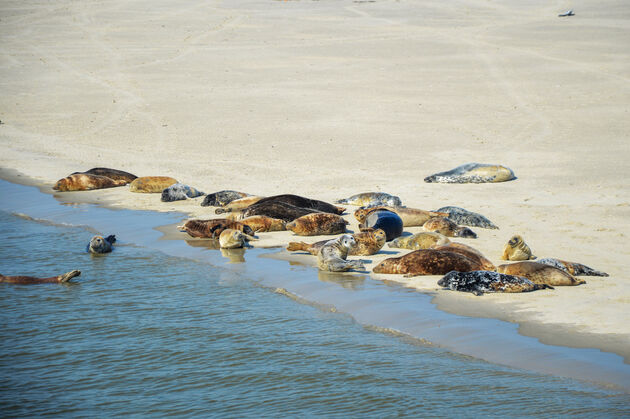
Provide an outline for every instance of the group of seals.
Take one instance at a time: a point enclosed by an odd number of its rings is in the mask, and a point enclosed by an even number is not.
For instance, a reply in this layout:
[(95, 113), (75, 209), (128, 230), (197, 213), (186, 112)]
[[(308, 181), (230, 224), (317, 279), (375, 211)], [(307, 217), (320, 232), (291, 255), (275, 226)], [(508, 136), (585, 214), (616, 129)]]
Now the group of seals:
[(229, 229), (238, 230), (248, 235), (253, 235), (254, 233), (252, 228), (240, 222), (224, 219), (215, 219), (205, 220), (193, 219), (187, 221), (184, 225), (176, 227), (181, 231), (188, 233), (191, 237), (202, 238), (209, 238), (214, 239), (219, 237), (224, 230)]
[(64, 178), (57, 181), (53, 189), (63, 192), (68, 191), (81, 191), (108, 188), (126, 185), (138, 177), (130, 173), (115, 169), (97, 167), (83, 172), (75, 172)]
[(386, 232), (386, 240), (390, 241), (402, 235), (403, 229), (403, 222), (400, 216), (394, 212), (387, 210), (378, 210), (368, 213), (363, 222), (358, 225), (361, 230), (370, 229), (380, 229)]
[[(349, 249), (348, 255), (357, 256), (364, 256), (376, 254), (384, 245), (386, 241), (386, 236), (384, 231), (380, 229), (371, 229), (362, 232), (353, 234), (352, 236), (355, 241), (355, 245)], [(319, 251), (324, 245), (330, 241), (327, 239), (310, 244), (303, 242), (290, 242), (287, 247), (287, 251), (305, 251), (315, 256), (319, 253)]]
[(424, 181), (428, 183), (492, 183), (508, 181), (515, 179), (513, 171), (505, 166), (497, 165), (474, 163), (467, 163), (445, 172), (440, 172), (426, 177)]
[(352, 260), (350, 261), (346, 259), (349, 252), (352, 247), (356, 246), (356, 242), (353, 236), (345, 234), (338, 238), (329, 241), (324, 244), (319, 251), (317, 256), (319, 269), (332, 272), (343, 272), (352, 269), (363, 269), (364, 267), (363, 262), (359, 260)]

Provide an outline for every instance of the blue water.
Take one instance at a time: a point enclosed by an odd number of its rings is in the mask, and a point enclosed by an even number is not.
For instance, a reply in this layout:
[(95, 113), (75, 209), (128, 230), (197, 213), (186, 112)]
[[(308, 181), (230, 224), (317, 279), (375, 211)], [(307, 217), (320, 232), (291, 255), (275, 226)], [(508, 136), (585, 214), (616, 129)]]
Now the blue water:
[[(119, 222), (121, 230), (133, 211), (110, 211), (89, 205), (51, 207), (43, 211), (48, 215), (37, 220), (21, 216), (6, 203), (0, 213), (0, 273), (50, 276), (78, 268), (83, 274), (74, 283), (27, 286), (0, 284), (0, 408), (3, 418), (41, 415), (78, 416), (280, 416), (541, 416), (625, 416), (630, 414), (630, 396), (624, 392), (590, 385), (579, 381), (502, 366), (466, 356), (409, 337), (360, 324), (352, 316), (327, 309), (325, 305), (304, 304), (287, 297), (244, 268), (259, 262), (246, 254), (247, 263), (232, 264), (216, 250), (191, 251), (191, 257), (173, 256), (142, 244), (162, 234), (136, 224), (137, 233), (120, 238), (114, 252), (103, 257), (85, 254), (85, 246), (105, 215)], [(345, 288), (335, 281), (325, 284), (357, 295), (370, 286), (365, 278)], [(311, 269), (297, 266), (283, 269), (284, 275), (298, 278)], [(387, 287), (387, 292), (399, 299), (412, 293)], [(147, 215), (174, 221), (178, 214)], [(182, 243), (174, 241), (162, 245), (171, 250)], [(23, 191), (26, 187), (2, 184), (6, 188)]]

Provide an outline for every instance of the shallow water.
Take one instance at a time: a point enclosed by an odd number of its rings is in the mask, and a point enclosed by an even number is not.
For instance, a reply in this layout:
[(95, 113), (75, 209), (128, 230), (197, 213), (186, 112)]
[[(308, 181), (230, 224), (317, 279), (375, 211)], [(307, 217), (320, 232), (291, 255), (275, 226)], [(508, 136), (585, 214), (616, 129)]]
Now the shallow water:
[[(384, 300), (403, 308), (419, 294), (366, 279), (314, 274), (311, 268), (258, 257), (271, 251), (246, 250), (247, 263), (232, 263), (217, 250), (188, 246), (180, 240), (159, 240), (161, 233), (147, 226), (179, 222), (181, 215), (108, 210), (90, 205), (60, 205), (32, 188), (0, 182), (3, 203), (0, 207), (0, 269), (1, 273), (50, 276), (74, 269), (83, 270), (76, 283), (27, 286), (0, 284), (0, 409), (5, 417), (53, 414), (66, 416), (163, 415), (194, 416), (379, 416), (559, 416), (623, 416), (630, 413), (630, 395), (566, 378), (497, 365), (380, 328), (395, 324), (400, 311), (386, 312), (382, 307)], [(88, 240), (97, 231), (106, 234), (116, 233), (119, 240), (112, 254), (94, 257), (84, 252)], [(304, 304), (275, 291), (275, 284), (293, 284), (298, 292), (319, 304)], [(457, 331), (437, 310), (432, 321)], [(328, 309), (332, 305), (353, 316)]]

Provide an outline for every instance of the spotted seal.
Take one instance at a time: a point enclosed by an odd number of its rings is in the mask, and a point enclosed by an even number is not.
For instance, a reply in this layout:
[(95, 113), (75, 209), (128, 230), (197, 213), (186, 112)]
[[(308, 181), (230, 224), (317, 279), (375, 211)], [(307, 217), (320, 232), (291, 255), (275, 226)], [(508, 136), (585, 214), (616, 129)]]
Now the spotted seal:
[(361, 224), (371, 212), (379, 210), (387, 210), (396, 213), (401, 219), (403, 223), (403, 227), (422, 226), (425, 222), (434, 217), (448, 217), (447, 213), (428, 211), (420, 209), (402, 207), (380, 206), (373, 207), (366, 207), (357, 209), (354, 213), (355, 217)]
[(444, 245), (438, 246), (434, 246), (433, 249), (437, 250), (441, 250), (448, 251), (461, 254), (473, 260), (478, 263), (482, 268), (482, 270), (491, 271), (496, 271), (496, 266), (479, 251), (472, 247), (462, 243), (455, 242), (451, 242)]
[(248, 226), (237, 221), (233, 221), (225, 219), (219, 219), (203, 220), (194, 219), (186, 221), (184, 225), (176, 227), (181, 231), (188, 233), (190, 236), (200, 238), (218, 238), (221, 232), (226, 229), (233, 229), (241, 231), (246, 234), (250, 235), (254, 234), (253, 230)]
[(115, 180), (108, 177), (90, 174), (80, 173), (73, 174), (57, 181), (53, 188), (53, 189), (61, 192), (70, 191), (82, 191), (100, 189), (109, 188), (126, 185), (128, 183), (124, 180)]
[(467, 163), (445, 172), (440, 172), (427, 177), (423, 180), (428, 183), (492, 183), (508, 181), (515, 178), (513, 171), (506, 167), (499, 165), (472, 163)]
[(536, 256), (533, 256), (531, 250), (520, 235), (514, 235), (506, 244), (503, 249), (502, 259), (505, 260), (519, 261), (526, 260), (536, 259)]
[(401, 218), (396, 213), (386, 210), (377, 210), (368, 214), (363, 223), (359, 224), (359, 228), (363, 230), (371, 228), (374, 229), (381, 229), (385, 231), (386, 235), (386, 240), (390, 241), (402, 235), (403, 229), (403, 223)]
[(469, 211), (460, 207), (452, 206), (445, 206), (435, 211), (438, 212), (447, 213), (446, 217), (450, 219), (459, 225), (462, 225), (476, 227), (491, 229), (498, 229), (498, 227), (488, 219), (482, 215), (474, 212)]
[(312, 199), (290, 194), (285, 194), (281, 195), (277, 195), (264, 198), (258, 201), (258, 204), (263, 204), (267, 202), (280, 202), (292, 205), (296, 207), (311, 209), (327, 213), (330, 213), (340, 215), (345, 211), (345, 207), (338, 207), (323, 201)]
[(350, 261), (346, 260), (349, 250), (357, 244), (355, 240), (351, 235), (345, 234), (338, 238), (328, 241), (319, 251), (317, 256), (318, 260), (318, 266), (320, 270), (334, 272), (340, 272), (347, 271), (351, 269), (364, 269), (364, 263), (360, 260), (354, 260)]
[(497, 272), (512, 275), (523, 276), (535, 283), (556, 286), (571, 286), (583, 284), (587, 282), (576, 278), (564, 271), (549, 265), (542, 264), (531, 261), (522, 261), (509, 264), (505, 264), (497, 266)]
[(144, 177), (139, 177), (137, 178), (129, 184), (130, 190), (131, 192), (140, 193), (162, 193), (163, 190), (174, 184), (178, 183), (178, 181), (172, 177), (160, 176), (148, 176)]
[(344, 233), (346, 230), (347, 221), (339, 215), (320, 212), (322, 213), (314, 213), (301, 216), (286, 224), (286, 229), (289, 230), (298, 235), (304, 236), (323, 235), (331, 235)]
[[(375, 230), (371, 229), (363, 232), (353, 234), (352, 236), (357, 244), (350, 249), (348, 254), (355, 256), (364, 256), (376, 254), (384, 246), (386, 239), (386, 235), (384, 231), (380, 229)], [(316, 256), (321, 248), (331, 240), (327, 239), (310, 244), (303, 242), (289, 242), (287, 248), (288, 251), (306, 251), (312, 255)]]
[(554, 289), (550, 286), (545, 284), (536, 284), (523, 277), (503, 274), (502, 273), (486, 271), (475, 271), (465, 272), (451, 271), (438, 281), (438, 285), (455, 291), (470, 292), (478, 296), (483, 295), (483, 293), (498, 292), (512, 293), (527, 292), (543, 289)]
[(265, 232), (282, 231), (286, 230), (286, 222), (283, 220), (260, 215), (256, 215), (258, 216), (253, 216), (242, 219), (240, 222), (251, 227), (254, 232)]
[(164, 202), (171, 202), (181, 200), (185, 200), (189, 198), (195, 198), (204, 195), (204, 193), (190, 186), (179, 183), (176, 183), (162, 190), (161, 201)]
[(434, 246), (439, 246), (448, 244), (450, 241), (447, 237), (441, 234), (433, 232), (421, 232), (409, 236), (399, 237), (391, 241), (388, 245), (391, 248), (398, 248), (416, 250), (430, 248)]
[(71, 174), (89, 174), (93, 175), (104, 176), (117, 181), (123, 180), (127, 183), (131, 182), (137, 178), (137, 176), (127, 172), (115, 169), (99, 167), (82, 172), (75, 172)]
[(48, 283), (66, 283), (75, 277), (80, 276), (81, 272), (78, 270), (74, 270), (54, 277), (42, 278), (30, 276), (5, 276), (0, 274), (0, 282), (15, 284), (26, 285)]
[(609, 275), (605, 272), (594, 270), (594, 269), (582, 264), (574, 262), (570, 262), (553, 258), (545, 258), (536, 260), (537, 263), (545, 264), (557, 268), (566, 272), (574, 276), (597, 276), (608, 277)]
[(321, 213), (317, 210), (299, 207), (278, 201), (267, 201), (262, 203), (258, 202), (248, 207), (242, 211), (240, 219), (255, 215), (263, 215), (283, 220), (287, 222), (290, 222), (300, 217), (308, 214)]
[(229, 228), (222, 231), (219, 236), (219, 242), (220, 248), (225, 249), (229, 249), (242, 248), (246, 242), (257, 239), (252, 236), (248, 235), (239, 230)]
[(373, 268), (373, 272), (387, 274), (403, 274), (407, 277), (422, 275), (443, 275), (453, 270), (464, 272), (478, 270), (482, 270), (481, 264), (461, 254), (449, 251), (430, 249), (421, 249), (409, 253), (404, 256), (386, 259)]
[(226, 204), (222, 207), (215, 210), (215, 213), (218, 214), (241, 211), (259, 202), (264, 197), (260, 196), (248, 196), (242, 198), (236, 199)]
[(467, 227), (459, 226), (454, 222), (448, 218), (442, 217), (434, 217), (427, 221), (422, 227), (427, 231), (436, 232), (448, 237), (477, 238), (477, 235)]
[(381, 192), (369, 192), (365, 193), (360, 193), (347, 198), (335, 201), (335, 203), (348, 204), (359, 206), (376, 206), (380, 205), (391, 206), (402, 206), (402, 203), (399, 197)]
[(222, 207), (226, 205), (235, 200), (249, 196), (249, 194), (232, 190), (224, 190), (216, 192), (206, 195), (200, 206), (211, 206)]
[(92, 237), (87, 247), (87, 251), (91, 253), (98, 254), (108, 253), (112, 251), (112, 245), (115, 243), (116, 239), (115, 235), (110, 235), (104, 238), (100, 234)]

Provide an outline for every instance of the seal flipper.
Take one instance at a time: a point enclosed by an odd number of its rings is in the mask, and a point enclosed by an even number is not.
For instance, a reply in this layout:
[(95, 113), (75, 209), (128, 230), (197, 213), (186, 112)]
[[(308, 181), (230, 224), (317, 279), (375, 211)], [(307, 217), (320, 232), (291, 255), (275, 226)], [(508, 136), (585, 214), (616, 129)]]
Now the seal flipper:
[(73, 270), (73, 271), (68, 272), (59, 276), (59, 281), (60, 283), (64, 283), (69, 281), (73, 278), (77, 276), (80, 276), (81, 272), (82, 271), (77, 270)]

